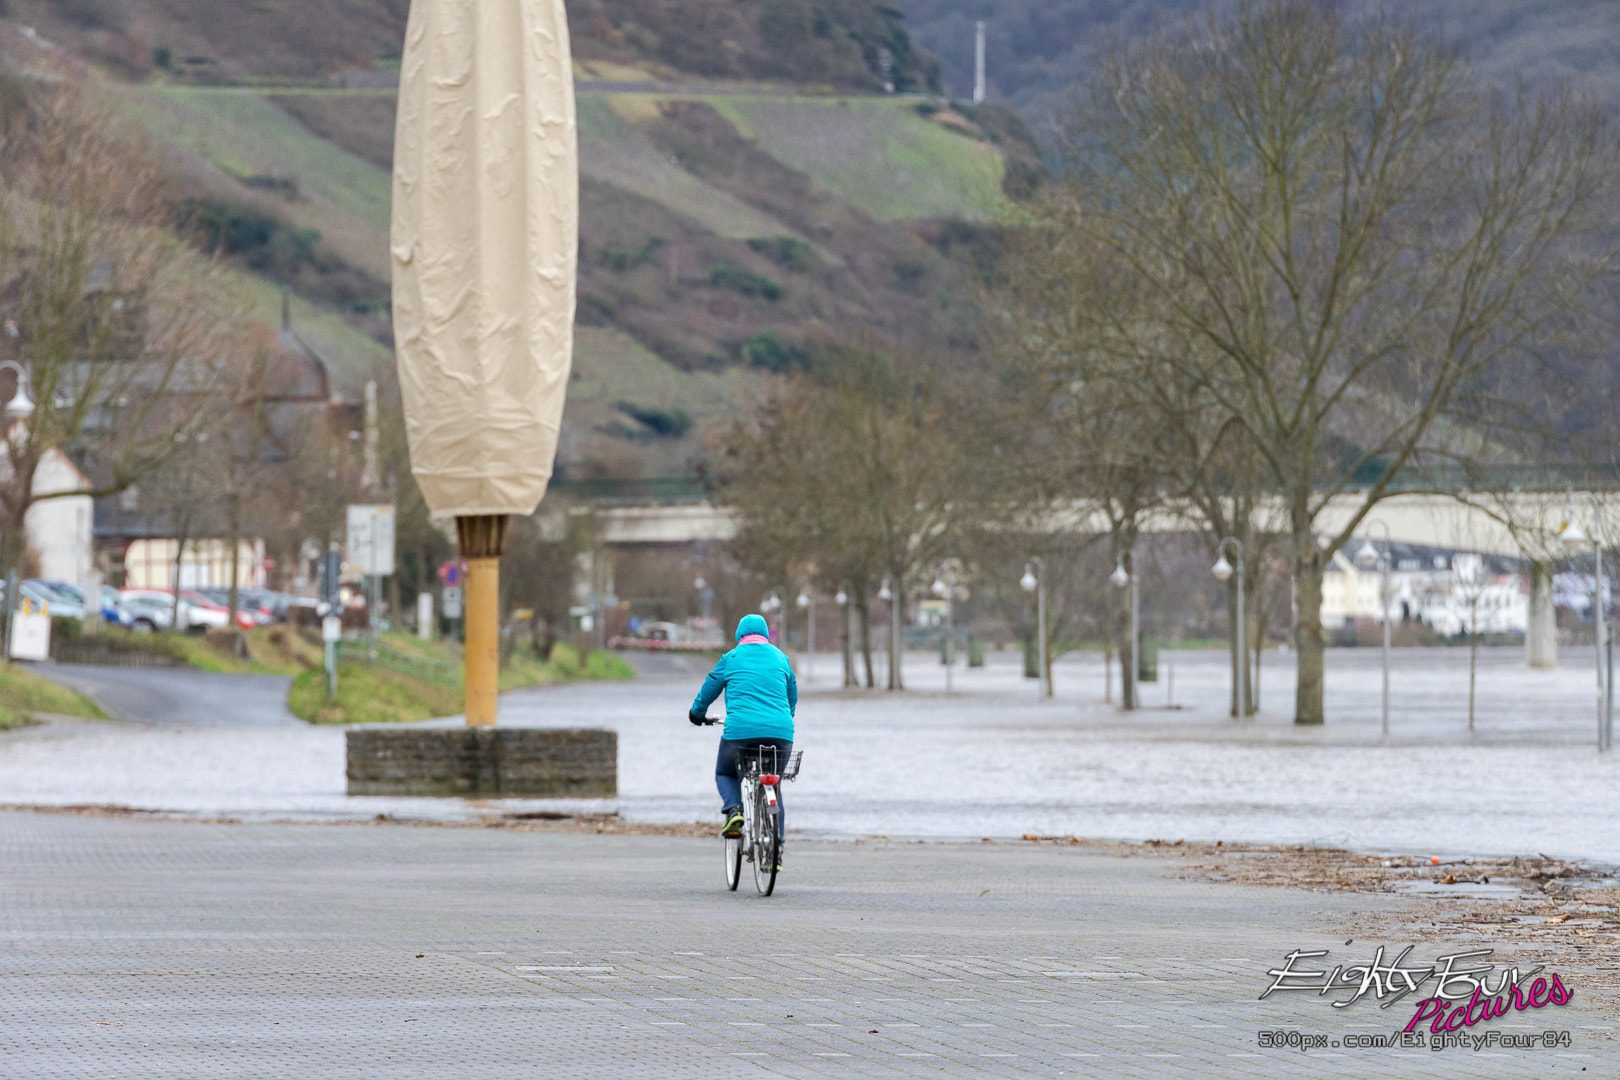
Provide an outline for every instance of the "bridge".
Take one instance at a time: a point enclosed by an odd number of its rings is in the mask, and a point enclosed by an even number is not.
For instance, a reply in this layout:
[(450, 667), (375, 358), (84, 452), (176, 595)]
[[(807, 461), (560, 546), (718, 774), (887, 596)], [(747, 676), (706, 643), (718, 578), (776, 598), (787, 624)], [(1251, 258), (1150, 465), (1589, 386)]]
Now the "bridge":
[[(1451, 495), (1407, 493), (1388, 497), (1375, 507), (1368, 520), (1387, 523), (1391, 539), (1402, 543), (1544, 561), (1557, 553), (1557, 533), (1565, 520), (1568, 495), (1564, 492), (1516, 492), (1455, 497)], [(600, 542), (611, 548), (730, 541), (738, 531), (735, 515), (696, 494), (673, 499), (650, 492), (646, 495), (587, 496)], [(1100, 533), (1108, 531), (1108, 517), (1099, 511), (1055, 512), (1032, 530), (1071, 533)], [(1197, 531), (1203, 526), (1191, 508), (1171, 507), (1146, 514), (1141, 531), (1149, 534)], [(1318, 518), (1318, 536), (1340, 531), (1362, 504), (1362, 495), (1352, 493), (1333, 498)], [(1257, 509), (1256, 520), (1265, 531), (1288, 532), (1286, 508), (1280, 498), (1268, 498)], [(1620, 529), (1609, 527), (1610, 514), (1605, 513), (1605, 535), (1620, 535)], [(1584, 520), (1585, 508), (1576, 509), (1589, 533), (1591, 523)]]

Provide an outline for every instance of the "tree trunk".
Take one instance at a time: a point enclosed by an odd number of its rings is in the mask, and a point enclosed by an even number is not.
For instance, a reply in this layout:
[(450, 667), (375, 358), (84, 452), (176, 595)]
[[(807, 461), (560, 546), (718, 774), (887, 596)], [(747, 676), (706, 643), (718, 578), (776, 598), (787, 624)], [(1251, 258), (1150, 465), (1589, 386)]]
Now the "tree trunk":
[(1297, 679), (1295, 724), (1319, 725), (1324, 723), (1324, 668), (1325, 638), (1321, 621), (1322, 587), (1325, 558), (1308, 529), (1294, 537), (1294, 574), (1296, 614), (1295, 636)]
[(234, 492), (229, 497), (229, 536), (230, 552), (229, 556), (230, 578), (228, 603), (229, 613), (229, 627), (234, 639), (237, 656), (242, 654), (242, 642), (238, 624), (239, 595), (240, 515), (240, 499), (238, 494)]
[(875, 689), (875, 682), (870, 635), (871, 626), (870, 603), (863, 596), (858, 602), (860, 630), (860, 649), (864, 665), (865, 685), (867, 689)]
[(186, 629), (181, 626), (180, 615), (181, 573), (183, 561), (184, 549), (188, 540), (189, 527), (182, 516), (180, 526), (176, 531), (177, 548), (173, 567), (171, 632), (177, 632)]
[(1469, 628), (1470, 651), (1468, 714), (1468, 726), (1471, 733), (1475, 730), (1475, 715), (1477, 660), (1479, 644), (1478, 619), (1477, 611), (1478, 601), (1477, 597), (1470, 606), (1471, 624)]
[(839, 630), (844, 648), (844, 687), (859, 687), (860, 683), (855, 676), (855, 627), (850, 615), (854, 614), (848, 604), (844, 604), (839, 611)]

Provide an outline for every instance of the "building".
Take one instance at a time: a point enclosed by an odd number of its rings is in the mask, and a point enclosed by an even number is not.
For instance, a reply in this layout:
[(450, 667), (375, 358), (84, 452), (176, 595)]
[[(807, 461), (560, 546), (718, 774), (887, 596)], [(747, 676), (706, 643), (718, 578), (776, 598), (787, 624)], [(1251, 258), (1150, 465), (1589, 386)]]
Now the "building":
[[(346, 403), (331, 391), (327, 364), (293, 329), (288, 295), (283, 296), (281, 328), (268, 345), (259, 393), (254, 398), (265, 419), (257, 458), (268, 468), (286, 464), (304, 441), (314, 438), (351, 456), (356, 452), (350, 432), (358, 428), (359, 407)], [(178, 529), (169, 508), (147, 491), (135, 487), (95, 501), (94, 538), (97, 557), (103, 561), (108, 581), (121, 586), (165, 589), (174, 587)], [(187, 539), (179, 565), (180, 587), (228, 586), (231, 544), (218, 533), (220, 522), (210, 520), (202, 535)], [(274, 564), (261, 537), (242, 537), (238, 554), (238, 585), (263, 588)]]
[[(1519, 559), (1396, 543), (1376, 546), (1390, 551), (1390, 617), (1394, 623), (1417, 622), (1449, 637), (1465, 632), (1492, 634), (1525, 633), (1530, 623), (1530, 591), (1527, 569)], [(1358, 621), (1382, 623), (1384, 613), (1379, 600), (1380, 572), (1376, 566), (1361, 566), (1344, 550), (1334, 551), (1324, 574), (1322, 613), (1323, 627), (1332, 631)], [(1352, 541), (1351, 553), (1359, 551), (1362, 540)]]
[[(68, 456), (55, 448), (42, 455), (33, 479), (32, 490), (35, 499), (26, 514), (25, 523), (31, 561), (37, 562), (39, 577), (79, 584), (86, 580), (92, 568), (93, 530), (93, 500), (88, 494), (64, 495), (59, 493), (89, 491), (89, 481)], [(7, 468), (0, 453), (0, 468)]]

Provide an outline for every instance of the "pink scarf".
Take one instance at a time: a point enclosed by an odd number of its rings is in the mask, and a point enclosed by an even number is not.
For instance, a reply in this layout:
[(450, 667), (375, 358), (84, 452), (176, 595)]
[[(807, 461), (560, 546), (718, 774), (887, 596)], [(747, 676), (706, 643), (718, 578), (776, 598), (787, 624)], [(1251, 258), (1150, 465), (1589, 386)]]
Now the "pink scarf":
[(738, 644), (769, 643), (768, 636), (757, 634), (749, 634), (738, 640)]

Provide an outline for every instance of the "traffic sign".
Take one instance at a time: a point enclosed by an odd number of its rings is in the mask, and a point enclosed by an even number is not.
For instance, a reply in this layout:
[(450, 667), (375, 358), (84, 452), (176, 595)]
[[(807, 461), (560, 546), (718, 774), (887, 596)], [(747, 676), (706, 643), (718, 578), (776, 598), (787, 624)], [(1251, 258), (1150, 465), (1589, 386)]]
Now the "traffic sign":
[(443, 614), (446, 619), (458, 619), (462, 617), (463, 611), (463, 594), (461, 586), (446, 586), (443, 592)]
[(360, 575), (389, 576), (395, 572), (395, 511), (392, 505), (350, 505), (347, 509), (347, 569), (349, 573)]

